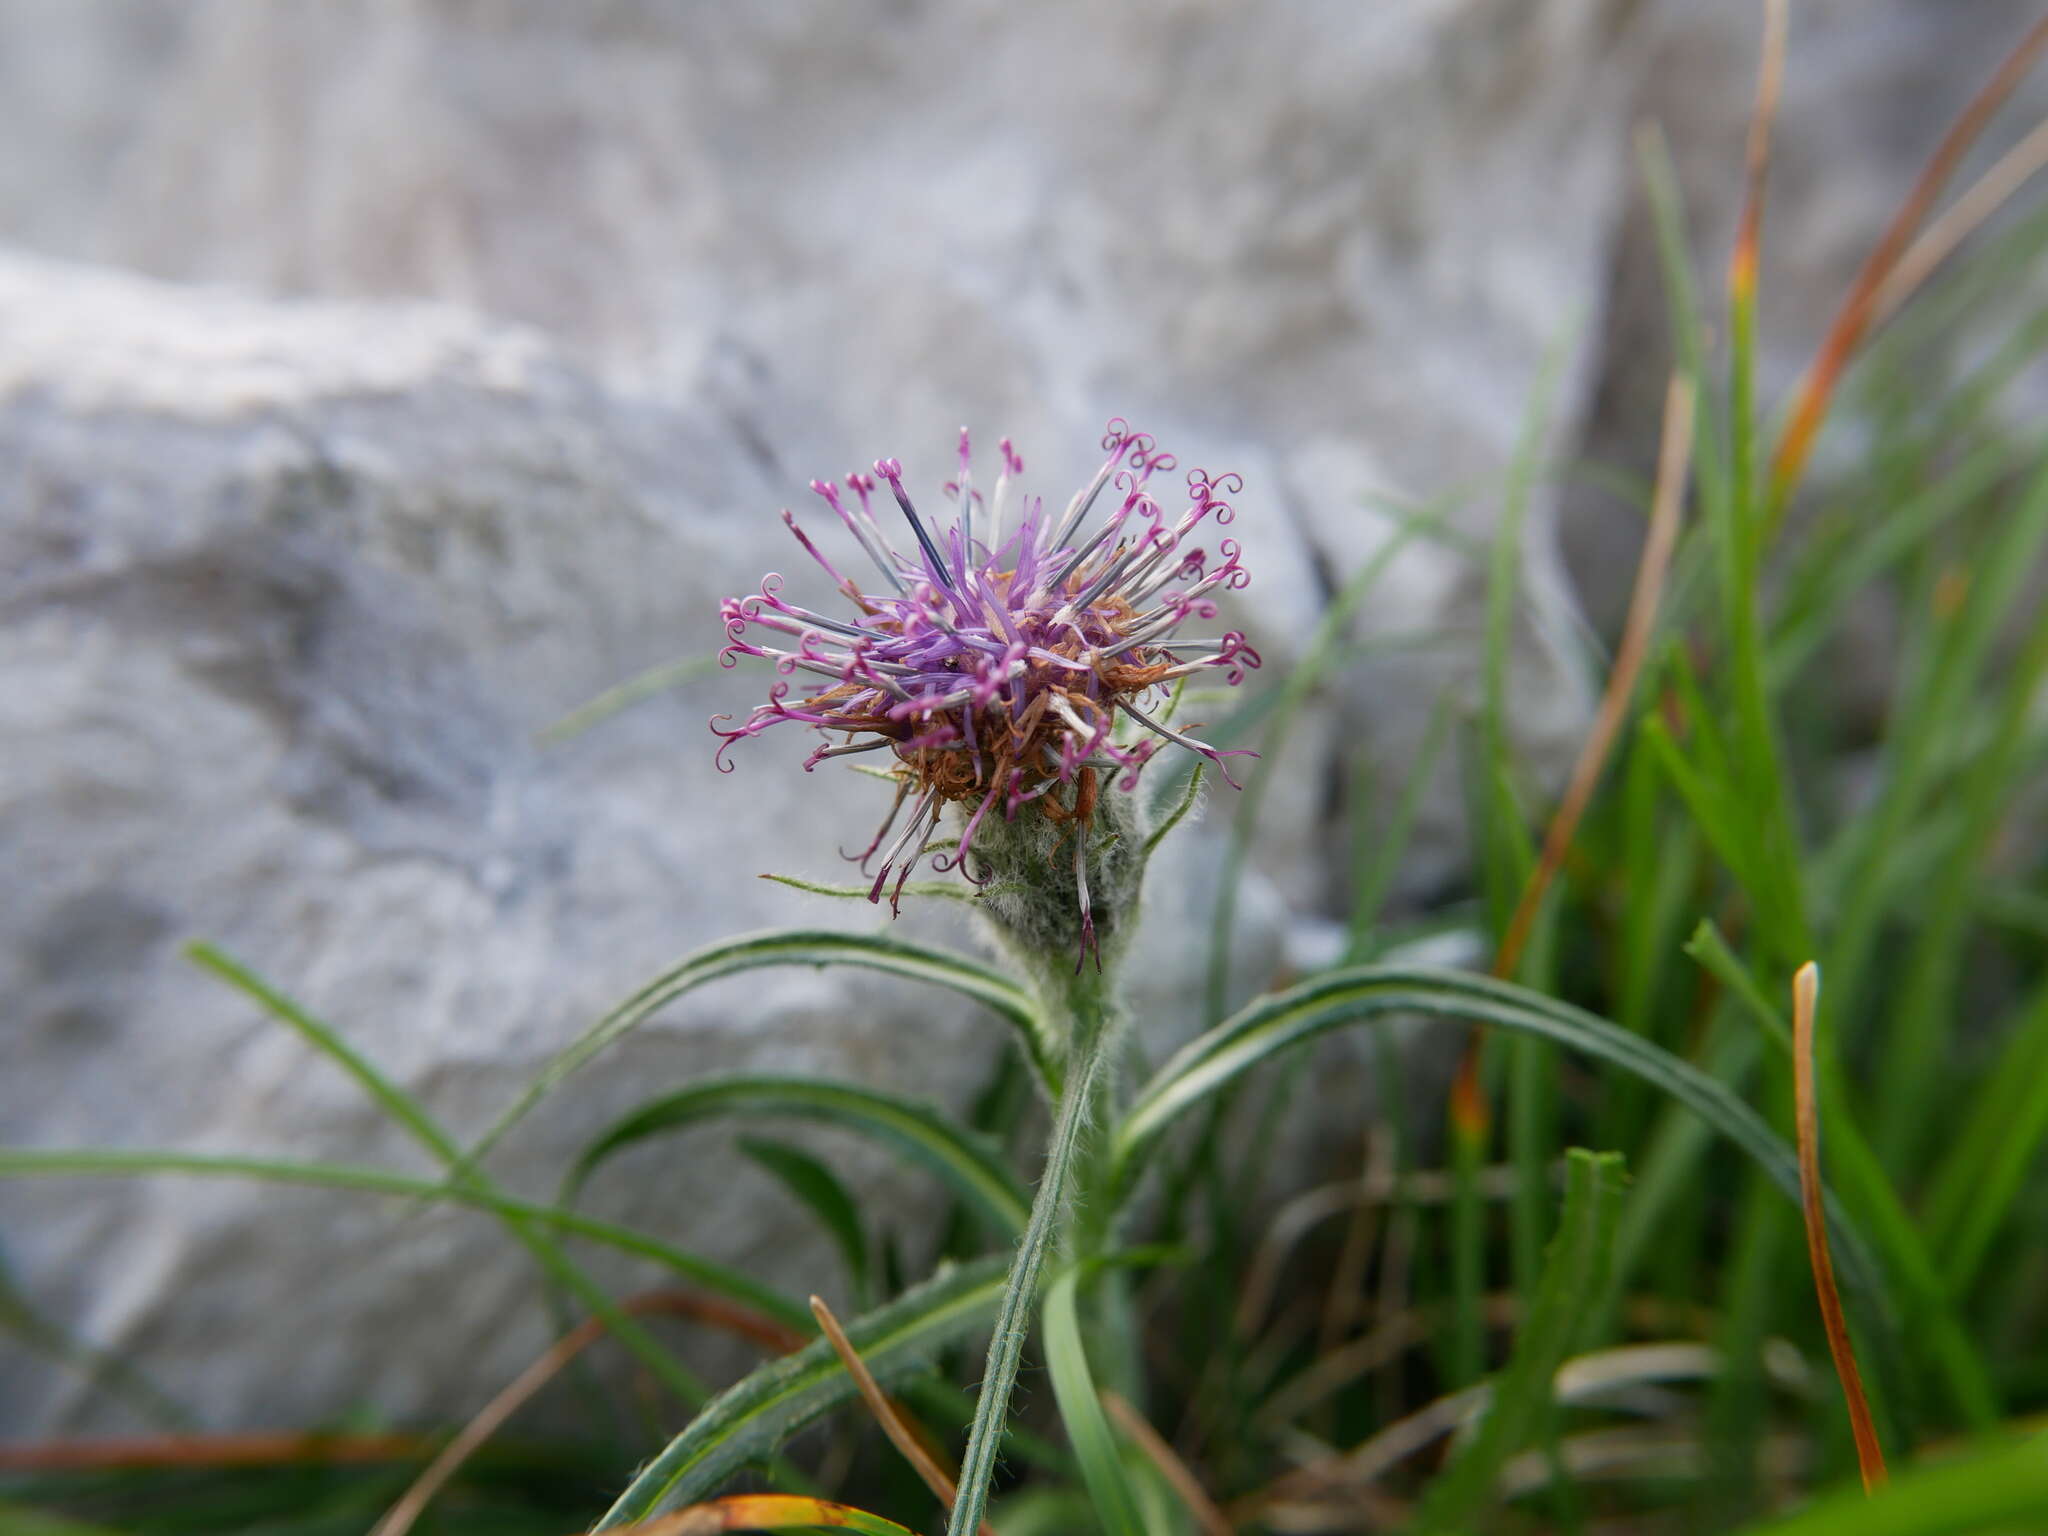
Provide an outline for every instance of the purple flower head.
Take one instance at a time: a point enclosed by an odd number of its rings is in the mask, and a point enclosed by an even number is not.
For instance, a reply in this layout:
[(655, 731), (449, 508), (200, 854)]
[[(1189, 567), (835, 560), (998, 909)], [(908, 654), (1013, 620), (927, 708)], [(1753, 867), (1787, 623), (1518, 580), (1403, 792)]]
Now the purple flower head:
[[(811, 484), (879, 576), (865, 587), (841, 572), (785, 511), (790, 531), (849, 605), (836, 617), (788, 602), (780, 575), (765, 576), (759, 594), (724, 601), (726, 667), (742, 655), (771, 660), (780, 676), (744, 723), (714, 718), (721, 772), (732, 744), (789, 721), (812, 727), (825, 739), (805, 763), (885, 749), (894, 755), (899, 792), (887, 822), (859, 859), (863, 869), (881, 857), (870, 899), (878, 901), (893, 871), (898, 896), (948, 804), (960, 803), (966, 823), (956, 848), (934, 860), (939, 869), (960, 865), (985, 818), (1032, 812), (1085, 831), (1106, 785), (1126, 792), (1164, 741), (1223, 765), (1229, 755), (1165, 724), (1159, 706), (1177, 680), (1214, 670), (1235, 686), (1261, 659), (1237, 631), (1215, 639), (1182, 638), (1183, 624), (1216, 616), (1210, 593), (1248, 583), (1235, 540), (1220, 539), (1215, 559), (1194, 540), (1231, 520), (1240, 477), (1188, 474), (1186, 507), (1173, 517), (1153, 495), (1154, 482), (1177, 466), (1151, 439), (1117, 418), (1107, 426), (1104, 463), (1056, 519), (1016, 486), (1024, 464), (1006, 438), (1000, 444), (1002, 467), (987, 495), (974, 485), (968, 432), (962, 428), (950, 520), (927, 519), (914, 506), (897, 459), (878, 460), (869, 474)], [(1077, 855), (1081, 911), (1087, 913), (1085, 862)]]

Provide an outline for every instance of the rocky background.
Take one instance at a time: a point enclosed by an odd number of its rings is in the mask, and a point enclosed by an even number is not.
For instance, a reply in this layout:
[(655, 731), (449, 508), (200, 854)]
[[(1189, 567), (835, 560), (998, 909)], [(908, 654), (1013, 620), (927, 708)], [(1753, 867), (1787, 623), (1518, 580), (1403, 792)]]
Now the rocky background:
[[(959, 424), (1014, 437), (1049, 498), (1091, 469), (1103, 418), (1127, 415), (1192, 463), (1244, 473), (1239, 531), (1257, 578), (1237, 618), (1284, 676), (1332, 592), (1394, 526), (1387, 504), (1455, 493), (1453, 529), (1482, 544), (1498, 512), (1498, 481), (1547, 372), (1547, 452), (1647, 459), (1663, 370), (1656, 273), (1632, 163), (1636, 124), (1659, 121), (1679, 162), (1710, 283), (1731, 224), (1759, 25), (1752, 6), (1663, 0), (1379, 0), (696, 4), (633, 0), (0, 0), (0, 1142), (181, 1147), (422, 1166), (339, 1073), (178, 956), (184, 939), (213, 938), (331, 1018), (461, 1135), (480, 1130), (551, 1051), (660, 966), (696, 945), (762, 925), (877, 920), (753, 878), (771, 870), (836, 881), (887, 795), (858, 777), (798, 773), (799, 743), (761, 740), (718, 776), (703, 717), (747, 708), (763, 678), (721, 673), (554, 749), (536, 731), (638, 668), (717, 646), (716, 601), (793, 558), (776, 514), (809, 480), (890, 453), (934, 487)], [(403, 1421), (464, 1411), (504, 1383), (544, 1337), (530, 1268), (484, 1220), (345, 1197), (166, 1180), (0, 1188), (0, 1248), (14, 1288), (52, 1325), (128, 1355), (214, 1427), (304, 1426), (359, 1407)], [(1928, 148), (2036, 8), (2003, 0), (1802, 0), (1797, 12), (1765, 262), (1768, 381), (1784, 385)], [(1471, 679), (1483, 569), (1457, 540), (1409, 545), (1356, 623), (1358, 639), (1430, 637), (1357, 662), (1312, 709), (1274, 783), (1236, 946), (1247, 986), (1273, 976), (1341, 915), (1352, 764), (1365, 751), (1397, 785), (1438, 696)], [(850, 976), (764, 973), (696, 995), (553, 1099), (496, 1161), (508, 1184), (543, 1195), (588, 1132), (665, 1081), (748, 1066), (843, 1074), (963, 1103), (1003, 1046), (995, 1024), (947, 998)], [(1538, 771), (1568, 760), (1635, 555), (1634, 514), (1579, 491), (1536, 507), (1514, 709)], [(594, 1203), (802, 1291), (827, 1271), (796, 1216), (702, 1137), (608, 1171)], [(1159, 879), (1138, 977), (1155, 1044), (1196, 1024), (1206, 891), (1228, 806), (1216, 804)], [(0, 1434), (125, 1427), (125, 1410), (43, 1355), (0, 1338)], [(1401, 886), (1411, 903), (1459, 879), (1456, 797), (1445, 784)], [(914, 1225), (931, 1189), (882, 1161), (847, 1153), (855, 1185)], [(1360, 1079), (1334, 1073), (1315, 1111), (1340, 1126), (1366, 1112)], [(906, 914), (902, 930), (967, 941), (942, 919)], [(2031, 121), (2023, 100), (1986, 144), (1993, 154)]]

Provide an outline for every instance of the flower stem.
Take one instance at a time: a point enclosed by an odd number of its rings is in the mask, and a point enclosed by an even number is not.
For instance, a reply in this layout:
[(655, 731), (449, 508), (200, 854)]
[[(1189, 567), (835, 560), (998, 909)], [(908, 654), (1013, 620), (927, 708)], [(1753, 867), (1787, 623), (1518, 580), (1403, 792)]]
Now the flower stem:
[(949, 1523), (947, 1536), (969, 1536), (980, 1528), (1023, 1349), (1028, 1337), (1041, 1270), (1055, 1242), (1070, 1191), (1076, 1153), (1087, 1124), (1097, 1081), (1111, 1043), (1104, 982), (1092, 976), (1078, 979), (1066, 990), (1070, 1019), (1068, 1067), (1043, 1171), (997, 1316)]

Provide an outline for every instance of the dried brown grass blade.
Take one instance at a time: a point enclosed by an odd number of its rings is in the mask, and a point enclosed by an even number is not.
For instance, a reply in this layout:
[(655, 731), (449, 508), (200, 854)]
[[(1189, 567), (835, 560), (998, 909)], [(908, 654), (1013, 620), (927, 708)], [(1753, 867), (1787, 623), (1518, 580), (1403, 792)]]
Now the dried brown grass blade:
[(1745, 157), (1745, 190), (1729, 272), (1729, 285), (1732, 293), (1753, 293), (1758, 263), (1765, 186), (1770, 158), (1771, 137), (1781, 93), (1788, 26), (1789, 0), (1764, 0), (1764, 34), (1756, 97), (1749, 124)]
[[(1639, 564), (1620, 646), (1591, 729), (1575, 763), (1565, 793), (1546, 830), (1538, 861), (1518, 898), (1491, 967), (1493, 976), (1514, 978), (1543, 899), (1565, 861), (1578, 826), (1607, 761), (1648, 650), (1676, 536), (1691, 459), (1695, 393), (1689, 381), (1675, 374), (1668, 385), (1650, 527)], [(1475, 1033), (1452, 1085), (1450, 1108), (1454, 1132), (1472, 1144), (1484, 1142), (1489, 1115), (1479, 1083), (1479, 1040)]]
[(1099, 1394), (1107, 1414), (1151, 1461), (1199, 1526), (1209, 1536), (1233, 1536), (1235, 1529), (1182, 1459), (1136, 1408), (1112, 1390)]
[(1544, 895), (1562, 867), (1579, 824), (1610, 755), (1648, 651), (1677, 534), (1691, 458), (1695, 394), (1689, 380), (1674, 375), (1667, 388), (1657, 476), (1649, 528), (1637, 573), (1620, 645), (1592, 727), (1576, 760), (1564, 795), (1547, 828), (1537, 865), (1519, 897), (1492, 967), (1493, 974), (1508, 980), (1515, 973)]
[(1975, 139), (2048, 45), (2048, 16), (2036, 22), (1950, 127), (1853, 282), (1797, 392), (1793, 408), (1773, 462), (1766, 528), (1775, 528), (1802, 473), (1839, 378), (1874, 317), (1879, 291), (1905, 251), (1914, 230), (1922, 223), (1946, 181)]
[(1873, 302), (1869, 325), (1872, 330), (1882, 325), (1959, 245), (1993, 216), (2023, 185), (2048, 164), (2048, 120), (2041, 122), (1979, 178), (1912, 243), (1882, 283)]
[(1874, 1428), (1835, 1279), (1825, 1219), (1819, 1163), (1819, 1131), (1813, 1053), (1819, 979), (1818, 967), (1810, 960), (1794, 975), (1794, 1050), (1796, 1123), (1802, 1211), (1809, 1255), (1830, 1352), (1846, 1399), (1865, 1493), (1885, 1483), (1887, 1475), (1882, 1449)]
[(399, 1434), (350, 1435), (295, 1432), (260, 1432), (85, 1440), (63, 1440), (0, 1446), (0, 1472), (111, 1471), (175, 1468), (213, 1468), (308, 1464), (372, 1463), (424, 1459), (438, 1443), (427, 1436)]
[[(826, 1302), (814, 1295), (808, 1299), (810, 1308), (869, 1410), (895, 1448), (913, 1468), (950, 1515), (958, 1491), (954, 1480), (940, 1467), (875, 1380)], [(979, 1528), (981, 1536), (995, 1536), (994, 1527), (984, 1520)]]
[[(430, 1503), (476, 1451), (491, 1438), (518, 1409), (606, 1330), (602, 1319), (593, 1316), (562, 1336), (489, 1402), (435, 1458), (374, 1527), (370, 1536), (406, 1536)], [(718, 1299), (679, 1291), (658, 1291), (627, 1298), (620, 1306), (630, 1315), (665, 1314), (689, 1317), (759, 1343), (771, 1353), (783, 1353), (804, 1343), (798, 1335), (774, 1322)]]

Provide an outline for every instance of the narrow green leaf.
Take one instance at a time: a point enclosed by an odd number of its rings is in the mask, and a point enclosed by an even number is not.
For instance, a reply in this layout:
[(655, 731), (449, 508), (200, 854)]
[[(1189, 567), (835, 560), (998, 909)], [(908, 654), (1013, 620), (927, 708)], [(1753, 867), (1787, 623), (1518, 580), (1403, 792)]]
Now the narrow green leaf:
[(1656, 759), (1703, 835), (1761, 912), (1769, 910), (1774, 895), (1755, 863), (1759, 856), (1743, 806), (1730, 786), (1733, 779), (1695, 767), (1671, 736), (1661, 717), (1650, 713), (1642, 717), (1638, 736)]
[(1767, 997), (1750, 969), (1735, 953), (1711, 918), (1702, 918), (1682, 950), (1718, 980), (1760, 1026), (1763, 1035), (1787, 1061), (1792, 1055), (1791, 1033), (1782, 1013)]
[(1932, 484), (1900, 502), (1873, 527), (1860, 517), (1855, 537), (1838, 548), (1830, 547), (1814, 560), (1813, 597), (1780, 617), (1767, 665), (1773, 689), (1781, 690), (1841, 627), (1844, 610), (1858, 593), (1966, 507), (1976, 504), (2012, 466), (2013, 452), (2009, 443), (1994, 439)]
[(445, 1161), (455, 1161), (460, 1151), (415, 1099), (387, 1078), (333, 1028), (209, 942), (188, 943), (185, 953), (191, 961), (250, 998), (341, 1067), (387, 1115), (406, 1129), (423, 1147)]
[(2048, 1136), (2048, 986), (2037, 992), (1996, 1058), (1964, 1125), (1930, 1183), (1925, 1215), (1930, 1250), (1941, 1255), (1943, 1274), (1952, 1294), (1961, 1298), (1975, 1282), (1994, 1238), (2009, 1217)]
[[(448, 1184), (472, 1187), (486, 1196), (495, 1193), (492, 1183), (479, 1169), (463, 1166), (460, 1148), (435, 1122), (422, 1103), (390, 1079), (333, 1028), (246, 967), (208, 943), (194, 942), (185, 948), (188, 958), (252, 999), (344, 1070), (388, 1116), (404, 1128), (430, 1153), (449, 1168)], [(700, 1402), (706, 1394), (703, 1385), (601, 1287), (555, 1245), (551, 1237), (517, 1216), (500, 1209), (507, 1230), (533, 1257), (543, 1270), (582, 1302), (673, 1391), (689, 1403)]]
[[(1626, 1285), (1672, 1215), (1672, 1208), (1685, 1195), (1700, 1188), (1703, 1160), (1713, 1132), (1704, 1120), (1667, 1101), (1641, 1141), (1632, 1193), (1623, 1214), (1616, 1242), (1616, 1268), (1620, 1283)], [(1755, 1065), (1761, 1048), (1756, 1032), (1737, 1026), (1731, 1017), (1732, 1006), (1725, 1006), (1713, 1015), (1698, 1053), (1701, 1068), (1712, 1078), (1738, 1091)]]
[(1105, 977), (1081, 970), (1067, 983), (1065, 1016), (1073, 1046), (1073, 1068), (1058, 1106), (1026, 1225), (1008, 1270), (1002, 1300), (997, 1312), (957, 1484), (958, 1494), (946, 1525), (948, 1536), (976, 1536), (985, 1517), (988, 1495), (1009, 1418), (1010, 1403), (1031, 1321), (1038, 1311), (1038, 1277), (1066, 1218), (1073, 1187), (1074, 1164), (1086, 1128), (1100, 1111), (1099, 1086), (1109, 1081), (1103, 1066), (1112, 1054), (1114, 1014)]
[(1146, 1536), (1117, 1441), (1104, 1412), (1087, 1359), (1078, 1316), (1077, 1299), (1079, 1268), (1070, 1267), (1052, 1282), (1046, 1293), (1043, 1316), (1045, 1357), (1059, 1411), (1106, 1536)]
[[(1638, 158), (1656, 234), (1673, 351), (1685, 376), (1697, 380), (1705, 377), (1706, 329), (1692, 265), (1692, 244), (1678, 190), (1678, 175), (1660, 130), (1651, 125), (1638, 135)], [(1697, 423), (1694, 470), (1703, 503), (1710, 513), (1727, 500), (1725, 442), (1713, 392), (1703, 389), (1695, 391)]]
[(1923, 904), (1880, 1061), (1875, 1102), (1879, 1150), (1893, 1167), (1913, 1167), (1925, 1161), (1927, 1134), (1948, 1098), (1944, 1056), (1951, 1039), (1970, 927), (1970, 893), (2015, 799), (2030, 785), (2027, 748), (2048, 668), (2048, 609), (2042, 609), (2004, 683), (1991, 738), (1944, 797), (1964, 808), (1963, 822), (1943, 862), (1923, 888)]
[(710, 655), (696, 655), (653, 666), (596, 696), (538, 733), (537, 742), (543, 746), (556, 746), (645, 700), (697, 680), (716, 670), (716, 658)]
[[(1425, 796), (1436, 783), (1436, 762), (1447, 740), (1454, 715), (1455, 694), (1447, 689), (1434, 704), (1423, 738), (1385, 829), (1375, 843), (1370, 857), (1354, 857), (1356, 874), (1347, 955), (1353, 962), (1364, 958), (1373, 948), (1373, 931), (1397, 876)], [(1358, 797), (1358, 818), (1363, 821), (1362, 797)]]
[(2017, 1533), (2036, 1530), (2048, 1503), (2048, 1437), (2036, 1435), (2026, 1440), (1993, 1445), (1970, 1454), (1905, 1471), (1875, 1495), (1865, 1495), (1860, 1488), (1848, 1488), (1793, 1515), (1744, 1528), (1747, 1536), (1958, 1536), (1978, 1532)]
[(674, 1248), (639, 1231), (561, 1208), (515, 1200), (471, 1184), (456, 1186), (373, 1167), (273, 1158), (189, 1153), (170, 1149), (0, 1149), (0, 1177), (112, 1176), (131, 1177), (166, 1175), (231, 1178), (360, 1192), (429, 1202), (449, 1202), (580, 1237), (662, 1265), (675, 1275), (728, 1297), (805, 1333), (816, 1326), (808, 1310), (742, 1273)]
[(1342, 658), (1344, 638), (1354, 616), (1408, 542), (1446, 521), (1450, 505), (1442, 499), (1415, 511), (1398, 513), (1395, 525), (1373, 553), (1328, 602), (1296, 665), (1270, 695), (1272, 716), (1261, 743), (1262, 755), (1253, 763), (1236, 806), (1211, 916), (1206, 989), (1208, 1018), (1220, 1017), (1229, 991), (1229, 935), (1234, 921), (1239, 885), (1264, 798), (1300, 710)]
[(1187, 784), (1174, 808), (1145, 839), (1144, 852), (1148, 858), (1192, 810), (1198, 801), (1206, 763), (1198, 759), (1189, 774)]
[(1462, 1530), (1491, 1493), (1497, 1474), (1509, 1455), (1527, 1442), (1551, 1399), (1554, 1375), (1571, 1347), (1588, 1298), (1604, 1293), (1612, 1263), (1615, 1226), (1625, 1180), (1622, 1157), (1573, 1149), (1567, 1153), (1564, 1208), (1545, 1256), (1542, 1272), (1517, 1333), (1513, 1355), (1493, 1384), (1489, 1406), (1474, 1438), (1429, 1487), (1418, 1517), (1419, 1531), (1450, 1532)]
[(742, 1136), (739, 1149), (778, 1180), (818, 1220), (839, 1251), (855, 1295), (865, 1302), (870, 1292), (869, 1256), (866, 1235), (857, 1202), (829, 1167), (804, 1150), (779, 1141)]
[(97, 1524), (90, 1525), (9, 1502), (0, 1504), (0, 1531), (7, 1536), (123, 1536), (113, 1528)]
[(1057, 1086), (1060, 1050), (1039, 1010), (1022, 988), (988, 968), (940, 950), (881, 936), (806, 930), (775, 930), (708, 945), (670, 967), (614, 1008), (557, 1055), (468, 1153), (464, 1166), (475, 1163), (546, 1095), (597, 1055), (680, 996), (711, 981), (761, 967), (842, 965), (875, 970), (948, 988), (984, 1004), (1016, 1029), (1042, 1081)]
[[(818, 882), (784, 874), (764, 873), (758, 878), (807, 893), (838, 899), (868, 901), (872, 889), (868, 884), (846, 885)], [(914, 881), (907, 883), (895, 894), (900, 897), (928, 897), (972, 904), (978, 897), (978, 889), (949, 881)]]
[[(712, 1401), (632, 1482), (595, 1529), (615, 1529), (706, 1497), (741, 1467), (770, 1453), (789, 1435), (853, 1394), (855, 1389), (828, 1342), (820, 1338), (795, 1353), (758, 1368)], [(1008, 1256), (997, 1256), (941, 1272), (891, 1303), (848, 1324), (848, 1337), (877, 1380), (887, 1385), (927, 1365), (937, 1350), (988, 1326), (1004, 1290)]]
[(881, 1141), (931, 1170), (985, 1213), (998, 1233), (1012, 1234), (1023, 1229), (1030, 1199), (994, 1144), (957, 1125), (935, 1107), (881, 1090), (827, 1080), (792, 1076), (752, 1075), (708, 1079), (650, 1101), (612, 1124), (581, 1153), (564, 1181), (562, 1204), (570, 1205), (592, 1172), (612, 1156), (641, 1141), (719, 1116), (790, 1116), (846, 1128)]
[[(1793, 1152), (1746, 1103), (1697, 1068), (1611, 1022), (1523, 987), (1470, 973), (1397, 966), (1362, 966), (1333, 971), (1257, 1001), (1184, 1047), (1141, 1088), (1113, 1138), (1114, 1189), (1127, 1195), (1148, 1149), (1177, 1117), (1266, 1060), (1333, 1028), (1398, 1013), (1465, 1022), (1480, 1021), (1512, 1032), (1550, 1040), (1629, 1072), (1691, 1109), (1755, 1161), (1789, 1198), (1799, 1198), (1798, 1166)], [(1855, 1291), (1882, 1311), (1883, 1286), (1864, 1242), (1830, 1196), (1829, 1218), (1838, 1258)]]
[[(1836, 1057), (1819, 1058), (1821, 1110), (1829, 1126), (1837, 1184), (1889, 1263), (1908, 1310), (1909, 1332), (1941, 1363), (1957, 1405), (1974, 1426), (1989, 1425), (1999, 1417), (1995, 1390), (1984, 1362), (1961, 1325), (1926, 1240), (1863, 1135), (1850, 1106), (1847, 1082)], [(1686, 951), (1727, 986), (1730, 995), (1762, 1025), (1762, 1037), (1780, 1052), (1780, 1069), (1790, 1060), (1789, 1031), (1752, 971), (1726, 943), (1710, 920), (1701, 923)]]
[[(148, 1424), (171, 1432), (188, 1432), (198, 1426), (198, 1417), (157, 1386), (120, 1349), (95, 1346), (42, 1314), (18, 1283), (4, 1249), (0, 1247), (0, 1332), (79, 1373), (90, 1385), (116, 1399)], [(0, 1521), (0, 1533), (8, 1528)]]

